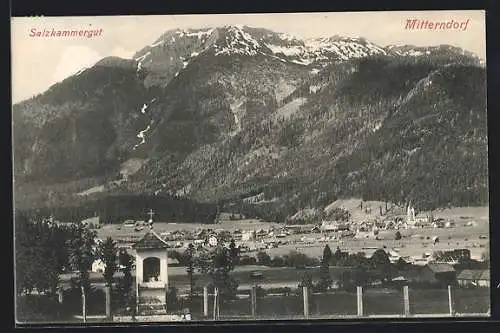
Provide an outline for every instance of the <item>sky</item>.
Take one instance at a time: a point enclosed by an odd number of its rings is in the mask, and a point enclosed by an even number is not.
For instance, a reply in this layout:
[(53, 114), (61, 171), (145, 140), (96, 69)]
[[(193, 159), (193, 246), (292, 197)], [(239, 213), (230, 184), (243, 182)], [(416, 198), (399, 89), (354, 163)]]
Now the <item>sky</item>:
[[(158, 39), (165, 31), (178, 28), (199, 28), (238, 24), (269, 29), (278, 32), (289, 33), (300, 38), (325, 37), (336, 35), (355, 37), (363, 37), (379, 46), (409, 44), (419, 46), (428, 46), (444, 44), (454, 45), (475, 53), (486, 61), (485, 12), (480, 10), (471, 11), (427, 11), (306, 13), (197, 15), (110, 16), (64, 17), (15, 17), (11, 19), (12, 97), (14, 104), (46, 90), (52, 85), (75, 73), (83, 68), (91, 66), (104, 57), (111, 56), (130, 58), (139, 50)], [(408, 19), (463, 22), (470, 20), (465, 30), (429, 30), (421, 29), (409, 30), (404, 28)], [(102, 29), (101, 35), (94, 37), (62, 37), (40, 38), (29, 36), (32, 29), (40, 30), (65, 29)]]

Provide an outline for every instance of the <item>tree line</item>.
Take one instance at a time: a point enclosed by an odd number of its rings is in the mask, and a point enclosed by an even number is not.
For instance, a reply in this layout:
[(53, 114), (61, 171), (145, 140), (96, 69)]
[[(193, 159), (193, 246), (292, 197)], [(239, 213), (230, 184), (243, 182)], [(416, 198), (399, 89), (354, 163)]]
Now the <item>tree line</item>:
[[(91, 286), (90, 273), (94, 260), (101, 259), (105, 266), (103, 276), (106, 283), (107, 297), (114, 293), (114, 307), (128, 307), (133, 303), (133, 295), (132, 291), (133, 281), (132, 273), (133, 259), (126, 251), (119, 251), (116, 242), (109, 238), (102, 242), (97, 241), (95, 231), (88, 230), (83, 224), (73, 225), (62, 225), (50, 224), (45, 221), (34, 218), (20, 212), (16, 215), (15, 232), (15, 274), (17, 303), (22, 303), (27, 297), (36, 296), (51, 300), (57, 300), (60, 293), (70, 295), (80, 293), (82, 305), (82, 313), (85, 321), (87, 313), (87, 296), (97, 293)], [(77, 277), (70, 280), (70, 288), (68, 292), (64, 293), (61, 288), (60, 274), (71, 272), (77, 272)], [(31, 311), (36, 311), (28, 306), (20, 316), (29, 316)], [(38, 311), (47, 312), (47, 316), (54, 316), (53, 309), (38, 309)], [(122, 276), (118, 278), (114, 277), (117, 271), (122, 271)], [(105, 310), (109, 314), (111, 310), (109, 308)]]
[(76, 205), (70, 205), (21, 210), (20, 213), (26, 214), (34, 218), (41, 216), (47, 217), (52, 216), (61, 221), (66, 222), (78, 222), (84, 219), (94, 216), (99, 216), (101, 221), (105, 223), (123, 223), (125, 219), (144, 220), (148, 219), (147, 211), (152, 208), (155, 212), (155, 219), (160, 221), (173, 222), (193, 222), (210, 224), (214, 223), (217, 213), (217, 204), (205, 203), (200, 203), (188, 199), (176, 198), (170, 196), (134, 195), (113, 195), (111, 196), (103, 196), (97, 199), (89, 200), (83, 200)]

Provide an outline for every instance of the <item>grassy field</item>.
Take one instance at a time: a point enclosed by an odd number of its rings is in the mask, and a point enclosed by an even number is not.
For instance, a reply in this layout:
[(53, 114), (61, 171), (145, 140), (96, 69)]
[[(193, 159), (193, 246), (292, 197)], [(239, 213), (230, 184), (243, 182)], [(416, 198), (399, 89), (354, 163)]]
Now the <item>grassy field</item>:
[[(299, 282), (306, 271), (310, 273), (313, 277), (319, 276), (319, 269), (299, 269), (283, 267), (275, 267), (277, 268), (262, 266), (253, 265), (249, 266), (237, 266), (231, 275), (240, 282), (240, 289), (248, 289), (253, 284), (250, 279), (250, 272), (255, 271), (262, 271), (264, 274), (264, 279), (261, 284), (265, 288), (283, 287), (288, 286), (296, 289)], [(186, 292), (189, 288), (189, 282), (185, 267), (169, 267), (168, 276), (169, 274), (169, 284), (176, 287), (182, 292)], [(103, 273), (90, 272), (90, 278), (92, 283), (97, 287), (104, 287)], [(197, 274), (196, 277), (196, 284), (200, 286), (206, 285), (211, 282), (211, 277)], [(68, 273), (60, 275), (61, 282), (65, 285), (67, 285), (71, 277), (76, 277), (76, 273)], [(135, 270), (131, 273), (135, 276)], [(114, 276), (120, 276), (119, 272)]]
[[(341, 316), (355, 316), (357, 312), (357, 302), (355, 293), (339, 291), (326, 294), (315, 294), (310, 297), (309, 304), (309, 314), (316, 317)], [(402, 290), (366, 290), (363, 295), (363, 311), (365, 316), (403, 315), (404, 310)], [(444, 316), (449, 315), (448, 293), (446, 289), (429, 289), (427, 290), (410, 290), (409, 294), (410, 300), (410, 314), (417, 315), (439, 315)], [(257, 300), (257, 316), (276, 317), (276, 319), (287, 317), (298, 317), (303, 316), (303, 300), (301, 296), (292, 295), (288, 296), (266, 296)], [(481, 313), (486, 314), (490, 308), (489, 291), (484, 289), (456, 289), (454, 293), (454, 309), (456, 313)], [(221, 317), (230, 317), (251, 315), (251, 302), (249, 298), (231, 301), (221, 304), (220, 313)], [(191, 309), (194, 316), (201, 314), (203, 310), (202, 298), (194, 298)], [(209, 299), (209, 313), (213, 312), (213, 298)]]

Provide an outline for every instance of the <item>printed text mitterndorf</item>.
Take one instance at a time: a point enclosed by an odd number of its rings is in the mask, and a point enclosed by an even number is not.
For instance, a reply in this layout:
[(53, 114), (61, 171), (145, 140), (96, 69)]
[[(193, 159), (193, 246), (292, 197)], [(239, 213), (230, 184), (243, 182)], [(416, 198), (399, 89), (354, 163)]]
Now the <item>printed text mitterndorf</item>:
[(470, 19), (462, 21), (457, 21), (453, 19), (444, 21), (437, 21), (417, 19), (406, 19), (405, 30), (460, 30), (464, 31), (469, 27)]

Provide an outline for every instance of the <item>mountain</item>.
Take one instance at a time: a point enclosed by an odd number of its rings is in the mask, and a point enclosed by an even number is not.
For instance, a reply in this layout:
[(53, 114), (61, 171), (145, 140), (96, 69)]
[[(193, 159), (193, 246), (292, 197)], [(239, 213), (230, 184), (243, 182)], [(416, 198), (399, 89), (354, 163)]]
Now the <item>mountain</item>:
[(341, 196), (355, 196), (403, 203), (410, 200), (423, 209), (454, 205), (478, 205), (487, 203), (487, 157), (485, 68), (476, 56), (456, 47), (378, 46), (364, 39), (337, 36), (305, 40), (260, 28), (226, 26), (213, 28), (168, 31), (152, 44), (138, 51), (131, 60), (107, 58), (53, 86), (45, 93), (15, 105), (13, 109), (15, 200), (18, 207), (58, 206), (118, 193), (182, 197), (201, 202), (223, 202), (253, 215), (281, 220), (304, 208), (321, 208)]
[(462, 55), (466, 57), (475, 57), (473, 53), (455, 46), (447, 45), (442, 45), (427, 47), (420, 47), (412, 45), (389, 45), (384, 48), (386, 53), (391, 55), (410, 56), (417, 56), (440, 57), (444, 57), (453, 58)]
[(335, 36), (328, 38), (319, 38), (302, 40), (287, 34), (273, 32), (266, 29), (236, 26), (226, 26), (218, 28), (179, 30), (168, 31), (152, 44), (147, 46), (135, 54), (133, 58), (138, 62), (138, 70), (147, 69), (149, 73), (145, 84), (164, 86), (195, 58), (202, 54), (214, 56), (264, 56), (278, 60), (285, 63), (322, 67), (334, 61), (358, 58), (379, 54), (386, 54), (385, 50), (361, 38), (352, 38)]

